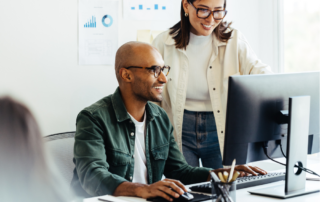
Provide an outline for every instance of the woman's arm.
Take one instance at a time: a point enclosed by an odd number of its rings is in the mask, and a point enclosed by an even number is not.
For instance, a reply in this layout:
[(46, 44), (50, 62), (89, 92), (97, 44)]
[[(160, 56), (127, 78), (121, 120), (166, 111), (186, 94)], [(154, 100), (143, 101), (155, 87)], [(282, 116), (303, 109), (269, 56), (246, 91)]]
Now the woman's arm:
[(263, 63), (256, 55), (244, 36), (239, 32), (237, 32), (238, 45), (238, 49), (239, 65), (241, 74), (245, 75), (254, 74), (271, 74), (273, 73), (269, 65)]

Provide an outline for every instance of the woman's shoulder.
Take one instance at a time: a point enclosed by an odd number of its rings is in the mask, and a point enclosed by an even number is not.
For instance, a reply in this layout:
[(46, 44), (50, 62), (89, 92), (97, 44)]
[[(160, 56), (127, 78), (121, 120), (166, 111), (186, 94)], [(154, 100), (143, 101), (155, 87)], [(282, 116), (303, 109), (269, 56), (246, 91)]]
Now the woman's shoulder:
[(247, 41), (245, 37), (242, 32), (237, 29), (233, 28), (229, 28), (225, 31), (228, 32), (232, 31), (231, 38), (229, 39), (234, 40), (235, 40), (239, 42), (245, 42)]
[(250, 46), (246, 38), (242, 32), (234, 28), (229, 28), (225, 31), (228, 32), (232, 31), (231, 37), (230, 38), (227, 43), (227, 46), (233, 46), (237, 47), (238, 50), (242, 50), (246, 49)]
[(159, 34), (153, 41), (153, 45), (169, 43), (171, 43), (171, 42), (173, 39), (170, 33), (171, 30), (169, 30), (171, 29), (167, 30)]
[(165, 31), (164, 31), (159, 34), (158, 34), (154, 40), (165, 40), (169, 37), (171, 37), (170, 32), (172, 30), (169, 29)]
[(168, 31), (165, 31), (161, 33), (153, 40), (152, 45), (156, 48), (157, 48), (159, 52), (160, 52), (162, 56), (163, 55), (165, 50), (165, 45), (170, 45), (174, 44), (174, 40), (170, 34), (170, 30), (166, 30)]

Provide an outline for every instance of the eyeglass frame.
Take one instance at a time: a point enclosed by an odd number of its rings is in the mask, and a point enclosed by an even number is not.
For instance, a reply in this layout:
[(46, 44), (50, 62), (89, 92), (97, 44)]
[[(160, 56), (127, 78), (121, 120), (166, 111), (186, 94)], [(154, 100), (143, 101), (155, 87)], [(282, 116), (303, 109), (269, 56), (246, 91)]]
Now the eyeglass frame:
[[(154, 70), (154, 77), (157, 78), (158, 78), (161, 73), (162, 71), (163, 73), (164, 68), (168, 68), (168, 71), (166, 75), (164, 76), (168, 76), (171, 67), (167, 65), (164, 65), (163, 67), (156, 65), (154, 65), (150, 67), (144, 67), (134, 66), (124, 67), (125, 69), (136, 68), (146, 69), (150, 69)], [(154, 69), (158, 67), (160, 67), (160, 71), (158, 75), (157, 77), (156, 75), (156, 69)]]
[[(214, 11), (216, 10), (212, 10), (201, 8), (197, 8), (192, 4), (194, 3), (190, 3), (192, 6), (196, 11), (197, 17), (201, 19), (205, 19), (207, 18), (212, 14), (214, 19), (217, 20), (223, 20), (226, 15), (228, 11), (226, 10), (218, 10)], [(198, 13), (200, 9), (209, 10), (210, 12), (208, 16), (204, 18), (199, 17), (198, 14)], [(224, 11), (225, 13), (224, 17), (220, 19), (216, 19), (214, 16), (214, 13), (218, 12), (222, 12), (220, 11)]]

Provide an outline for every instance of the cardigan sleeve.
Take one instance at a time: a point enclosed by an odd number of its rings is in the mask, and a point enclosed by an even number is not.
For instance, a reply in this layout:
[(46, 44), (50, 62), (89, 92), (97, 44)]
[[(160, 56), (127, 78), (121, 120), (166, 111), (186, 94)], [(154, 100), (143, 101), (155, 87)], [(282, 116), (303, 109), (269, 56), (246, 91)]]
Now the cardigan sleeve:
[(243, 75), (256, 74), (271, 74), (273, 73), (269, 65), (263, 63), (256, 55), (246, 39), (238, 30), (237, 34), (238, 44), (238, 50), (239, 56), (238, 54), (239, 60), (240, 70)]

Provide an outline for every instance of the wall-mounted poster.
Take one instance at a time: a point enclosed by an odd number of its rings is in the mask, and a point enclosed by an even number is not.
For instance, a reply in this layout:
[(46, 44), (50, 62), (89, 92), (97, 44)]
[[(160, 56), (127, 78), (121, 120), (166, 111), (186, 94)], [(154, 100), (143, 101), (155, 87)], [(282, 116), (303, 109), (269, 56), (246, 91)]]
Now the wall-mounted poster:
[(177, 0), (123, 0), (123, 16), (125, 20), (171, 20), (175, 17), (178, 12), (179, 14), (179, 10), (175, 10), (176, 8), (175, 2), (176, 4), (177, 2), (180, 6), (181, 1)]
[(114, 60), (116, 51), (118, 47), (118, 1), (114, 0), (79, 0), (79, 58), (79, 65), (110, 65), (114, 64)]

